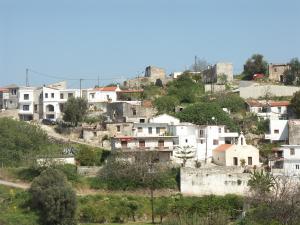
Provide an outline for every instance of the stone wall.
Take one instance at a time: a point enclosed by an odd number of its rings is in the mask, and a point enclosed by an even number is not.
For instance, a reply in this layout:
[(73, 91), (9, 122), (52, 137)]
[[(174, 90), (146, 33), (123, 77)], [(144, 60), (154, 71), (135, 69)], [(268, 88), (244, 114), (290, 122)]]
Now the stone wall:
[(193, 168), (181, 168), (181, 174), (180, 172), (181, 180), (181, 193), (185, 195), (191, 195), (198, 196), (214, 194), (215, 195), (220, 195), (233, 194), (244, 195), (247, 193), (248, 187), (247, 185), (250, 175), (249, 173), (243, 173), (243, 170), (239, 167), (228, 167), (215, 166), (208, 168), (201, 168), (197, 169)]
[(266, 94), (270, 94), (272, 96), (293, 96), (294, 92), (300, 91), (300, 87), (292, 86), (277, 85), (261, 84), (249, 81), (241, 81), (239, 89), (240, 97), (246, 99), (250, 98), (257, 99), (266, 95)]

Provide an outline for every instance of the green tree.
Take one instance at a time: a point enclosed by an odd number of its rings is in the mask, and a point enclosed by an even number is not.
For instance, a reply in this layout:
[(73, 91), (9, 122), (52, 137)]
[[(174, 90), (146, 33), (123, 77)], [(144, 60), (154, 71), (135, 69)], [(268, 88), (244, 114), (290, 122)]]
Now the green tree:
[(300, 119), (300, 91), (299, 91), (295, 93), (294, 92), (293, 99), (292, 97), (290, 106), (293, 111), (298, 119), (299, 117)]
[(163, 221), (163, 218), (167, 216), (168, 214), (169, 216), (169, 214), (171, 210), (170, 211), (171, 204), (170, 199), (166, 197), (161, 197), (156, 200), (155, 210), (154, 208), (155, 215), (158, 215), (160, 218), (160, 223), (164, 222)]
[(178, 99), (180, 103), (194, 103), (204, 92), (204, 87), (202, 83), (197, 83), (190, 77), (188, 73), (185, 73), (182, 75), (177, 79), (167, 84), (167, 94), (170, 96), (174, 96)]
[(76, 126), (77, 126), (78, 122), (82, 122), (84, 119), (87, 112), (88, 107), (87, 104), (87, 100), (86, 100), (82, 98), (69, 98), (64, 107), (64, 111), (63, 109), (64, 114), (63, 117), (64, 121), (70, 122)]
[(216, 103), (208, 103), (200, 102), (202, 103), (197, 103), (189, 106), (184, 109), (180, 112), (175, 115), (182, 121), (186, 122), (190, 122), (198, 125), (215, 124), (220, 124), (225, 125), (230, 129), (233, 131), (237, 131), (237, 128), (233, 121), (228, 114), (229, 113), (224, 112), (220, 106)]
[(238, 95), (230, 93), (222, 93), (216, 95), (216, 100), (215, 100), (219, 105), (222, 108), (227, 108), (232, 112), (234, 113), (241, 112), (245, 111), (245, 101)]
[(179, 105), (179, 100), (174, 96), (170, 96), (166, 95), (168, 96), (162, 96), (156, 99), (155, 98), (154, 104), (156, 108), (160, 114), (165, 113), (174, 113), (175, 111), (175, 107)]
[(76, 223), (75, 215), (76, 211), (76, 195), (69, 184), (68, 184), (64, 175), (59, 171), (53, 168), (49, 168), (41, 173), (41, 175), (33, 180), (32, 184), (29, 190), (31, 197), (31, 204), (33, 208), (39, 211), (41, 220), (45, 225), (75, 225)]
[(102, 154), (102, 150), (100, 149), (89, 147), (90, 146), (81, 145), (80, 149), (77, 151), (75, 156), (76, 160), (80, 163), (81, 166), (97, 166), (101, 165)]
[(253, 54), (251, 58), (247, 60), (244, 66), (244, 70), (243, 75), (244, 73), (244, 79), (248, 80), (252, 80), (253, 75), (257, 73), (259, 73), (266, 74), (268, 69), (268, 64), (263, 55), (259, 54)]
[(272, 174), (265, 172), (262, 170), (260, 171), (255, 171), (251, 173), (251, 176), (248, 182), (248, 186), (251, 188), (249, 189), (261, 195), (271, 192), (272, 188), (274, 188), (276, 183), (275, 184), (275, 179)]
[(298, 58), (293, 58), (289, 63), (289, 69), (284, 72), (284, 83), (287, 85), (291, 85), (295, 83), (298, 85), (300, 85), (300, 62)]

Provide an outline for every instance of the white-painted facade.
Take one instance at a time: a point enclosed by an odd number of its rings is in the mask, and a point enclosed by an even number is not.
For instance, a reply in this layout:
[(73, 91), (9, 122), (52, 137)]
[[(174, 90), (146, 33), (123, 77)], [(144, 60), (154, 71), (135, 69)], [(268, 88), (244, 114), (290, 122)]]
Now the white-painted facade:
[(117, 92), (120, 92), (121, 90), (118, 85), (115, 87), (105, 87), (101, 88), (89, 89), (87, 91), (87, 98), (89, 103), (110, 102), (116, 102), (117, 100)]
[(218, 165), (223, 166), (243, 166), (243, 162), (245, 166), (260, 166), (259, 159), (259, 150), (255, 147), (251, 145), (247, 145), (246, 140), (243, 134), (241, 134), (238, 139), (238, 143), (236, 144), (225, 144), (220, 146), (213, 150), (213, 162)]
[(34, 96), (34, 92), (36, 88), (32, 87), (21, 87), (19, 90), (19, 97), (19, 115), (32, 115), (33, 117), (34, 111), (34, 100), (35, 102)]
[(171, 116), (167, 114), (162, 114), (160, 115), (159, 115), (150, 119), (149, 122), (152, 123), (163, 123), (171, 125), (176, 125), (180, 124), (180, 120), (178, 118)]
[(267, 134), (265, 134), (265, 139), (272, 141), (270, 142), (277, 141), (287, 141), (289, 133), (288, 132), (288, 120), (275, 120), (271, 119), (269, 125), (269, 133)]
[(43, 87), (42, 93), (43, 101), (43, 118), (46, 119), (51, 119), (53, 120), (60, 119), (62, 116), (64, 102), (65, 104), (69, 98), (73, 97), (75, 98), (80, 97), (80, 90), (76, 89), (64, 89), (60, 90), (46, 87)]
[(300, 145), (283, 145), (278, 149), (277, 153), (279, 157), (275, 160), (276, 161), (271, 163), (273, 173), (278, 173), (276, 172), (282, 173), (289, 176), (300, 176)]

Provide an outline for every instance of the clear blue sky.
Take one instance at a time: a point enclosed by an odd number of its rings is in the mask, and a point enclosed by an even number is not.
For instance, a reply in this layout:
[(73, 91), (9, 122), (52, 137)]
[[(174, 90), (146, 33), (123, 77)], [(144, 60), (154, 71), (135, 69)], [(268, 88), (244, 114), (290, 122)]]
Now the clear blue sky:
[[(271, 62), (286, 62), (293, 57), (299, 57), (300, 51), (300, 0), (171, 0), (76, 0), (50, 0), (46, 1), (36, 0), (0, 0), (0, 87), (12, 83), (25, 85), (25, 69), (29, 68), (51, 75), (79, 78), (93, 78), (100, 75), (101, 84), (106, 84), (123, 77), (134, 77), (148, 65), (154, 65), (165, 68), (167, 72), (180, 71), (192, 64), (195, 55), (212, 63), (223, 61), (234, 62), (235, 72), (240, 72), (246, 59), (254, 53), (261, 53)], [(34, 85), (52, 82), (58, 80), (39, 76), (29, 73), (30, 83)], [(78, 81), (70, 81), (70, 87), (78, 86)], [(96, 82), (88, 81), (84, 85), (92, 85)]]

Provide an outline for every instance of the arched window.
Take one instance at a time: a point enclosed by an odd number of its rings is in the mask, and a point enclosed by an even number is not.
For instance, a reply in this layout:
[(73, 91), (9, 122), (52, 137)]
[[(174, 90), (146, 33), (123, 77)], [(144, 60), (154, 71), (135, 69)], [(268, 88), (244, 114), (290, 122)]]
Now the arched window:
[(50, 112), (54, 112), (54, 106), (52, 105), (47, 105), (46, 107), (46, 111)]

